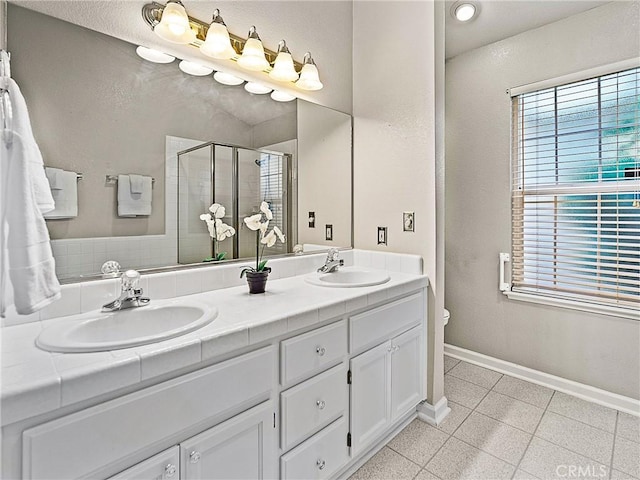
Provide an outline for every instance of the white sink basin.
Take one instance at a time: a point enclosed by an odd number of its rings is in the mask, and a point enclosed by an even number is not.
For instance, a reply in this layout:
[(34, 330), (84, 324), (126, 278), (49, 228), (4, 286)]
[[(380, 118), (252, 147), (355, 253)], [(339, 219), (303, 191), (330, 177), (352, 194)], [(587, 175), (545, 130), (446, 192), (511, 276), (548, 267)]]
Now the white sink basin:
[(387, 272), (374, 270), (369, 270), (358, 267), (340, 267), (337, 271), (330, 273), (314, 273), (306, 277), (306, 281), (311, 284), (325, 287), (344, 288), (365, 287), (379, 285), (389, 281), (390, 277)]
[(67, 320), (56, 322), (42, 331), (36, 341), (37, 347), (54, 352), (92, 352), (113, 350), (154, 343), (187, 334), (208, 324), (214, 320), (218, 313), (217, 309), (199, 302), (179, 300), (168, 300), (150, 304), (146, 306), (105, 313), (98, 311), (94, 311), (72, 317)]

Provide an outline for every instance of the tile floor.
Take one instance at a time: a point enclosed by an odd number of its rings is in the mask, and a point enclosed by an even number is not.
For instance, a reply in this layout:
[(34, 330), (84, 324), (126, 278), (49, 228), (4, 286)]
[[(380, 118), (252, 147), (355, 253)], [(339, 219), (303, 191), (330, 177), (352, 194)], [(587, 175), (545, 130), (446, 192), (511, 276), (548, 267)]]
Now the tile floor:
[(610, 409), (543, 387), (445, 356), (445, 394), (452, 412), (438, 428), (415, 420), (356, 472), (349, 480), (395, 480), (468, 479), (477, 480), (510, 479), (518, 480), (575, 479), (593, 478), (619, 480), (640, 479), (640, 418)]

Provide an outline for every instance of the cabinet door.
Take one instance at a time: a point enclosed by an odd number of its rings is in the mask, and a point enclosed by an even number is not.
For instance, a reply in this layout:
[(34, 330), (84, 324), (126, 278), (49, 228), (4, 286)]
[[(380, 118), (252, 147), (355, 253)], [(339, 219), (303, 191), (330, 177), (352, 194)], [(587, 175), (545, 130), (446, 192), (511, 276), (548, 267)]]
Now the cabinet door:
[(364, 446), (377, 439), (379, 435), (387, 427), (390, 420), (391, 406), (390, 388), (391, 384), (390, 358), (391, 352), (391, 341), (385, 343), (367, 351), (351, 360), (352, 383), (351, 388), (351, 420), (352, 454), (357, 454)]
[(174, 446), (114, 476), (107, 480), (179, 480), (179, 450), (178, 446)]
[(391, 416), (392, 421), (414, 408), (421, 400), (422, 370), (421, 366), (422, 356), (422, 327), (416, 327), (394, 338), (391, 342)]
[(253, 480), (275, 478), (277, 466), (276, 437), (276, 430), (274, 426), (274, 410), (272, 402), (268, 401), (198, 435), (180, 444), (181, 466), (182, 479), (189, 479), (223, 480), (240, 479)]

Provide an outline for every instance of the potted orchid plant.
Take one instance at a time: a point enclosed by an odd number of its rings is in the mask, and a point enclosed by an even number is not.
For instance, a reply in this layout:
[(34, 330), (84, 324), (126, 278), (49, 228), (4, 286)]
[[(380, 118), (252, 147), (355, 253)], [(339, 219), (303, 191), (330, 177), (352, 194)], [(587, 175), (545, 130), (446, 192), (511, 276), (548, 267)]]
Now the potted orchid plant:
[(240, 277), (246, 276), (249, 287), (250, 293), (264, 293), (268, 276), (271, 270), (270, 267), (266, 266), (268, 260), (263, 260), (264, 250), (268, 247), (272, 247), (278, 241), (285, 243), (285, 237), (281, 230), (275, 226), (268, 232), (269, 222), (273, 219), (273, 215), (269, 207), (268, 203), (263, 201), (260, 207), (260, 213), (244, 218), (245, 225), (251, 230), (256, 232), (256, 262), (255, 266), (244, 267), (241, 272)]
[(217, 261), (223, 260), (226, 256), (226, 252), (218, 252), (218, 243), (233, 236), (236, 232), (234, 228), (226, 224), (222, 220), (226, 213), (225, 206), (214, 202), (209, 208), (210, 213), (205, 213), (198, 217), (206, 223), (209, 233), (213, 241), (213, 256), (203, 260), (206, 262)]

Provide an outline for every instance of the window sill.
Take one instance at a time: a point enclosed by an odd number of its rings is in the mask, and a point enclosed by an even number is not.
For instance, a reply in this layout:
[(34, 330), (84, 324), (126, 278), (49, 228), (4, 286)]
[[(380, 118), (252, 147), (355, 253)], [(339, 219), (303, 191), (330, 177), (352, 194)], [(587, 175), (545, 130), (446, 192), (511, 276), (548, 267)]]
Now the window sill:
[(521, 301), (582, 311), (599, 314), (630, 319), (640, 321), (640, 310), (635, 310), (628, 308), (594, 304), (580, 301), (557, 298), (520, 292), (507, 291), (503, 292), (510, 300)]

